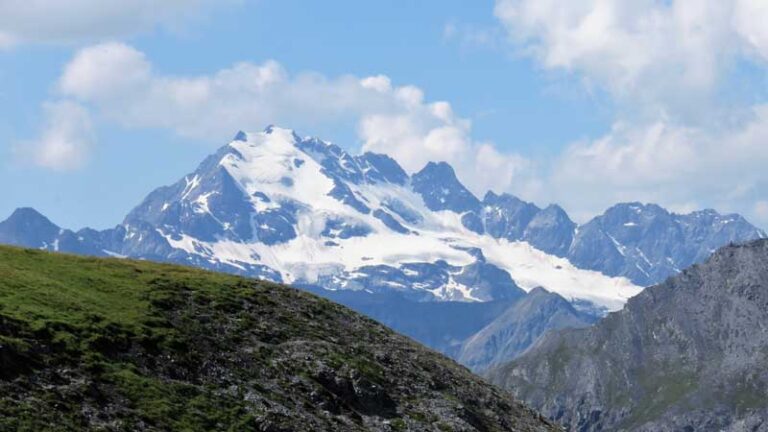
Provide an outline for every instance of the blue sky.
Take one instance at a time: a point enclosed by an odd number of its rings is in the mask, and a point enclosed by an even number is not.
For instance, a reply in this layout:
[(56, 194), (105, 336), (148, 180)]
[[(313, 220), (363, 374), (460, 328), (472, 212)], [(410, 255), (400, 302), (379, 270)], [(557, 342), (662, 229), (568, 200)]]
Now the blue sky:
[[(272, 122), (336, 142), (351, 151), (370, 150), (391, 153), (408, 169), (418, 169), (426, 157), (449, 160), (474, 191), (508, 191), (543, 205), (557, 201), (581, 221), (619, 200), (655, 201), (681, 212), (703, 207), (740, 212), (764, 226), (768, 225), (768, 199), (761, 164), (768, 161), (765, 63), (768, 56), (768, 34), (760, 26), (768, 12), (756, 1), (677, 1), (666, 4), (643, 0), (630, 7), (620, 2), (574, 1), (567, 6), (529, 0), (380, 2), (271, 0), (211, 2), (204, 0), (178, 0), (157, 13), (146, 0), (115, 2), (117, 14), (105, 16), (95, 0), (76, 0), (58, 14), (55, 2), (40, 10), (14, 1), (0, 10), (0, 75), (0, 183), (3, 189), (0, 216), (20, 206), (33, 206), (64, 227), (113, 226), (153, 188), (176, 181), (240, 129), (257, 130)], [(262, 73), (280, 75), (255, 91), (245, 82)], [(639, 27), (643, 15), (661, 17), (653, 29)], [(177, 109), (178, 98), (196, 98), (194, 110)], [(403, 100), (403, 90), (416, 88), (422, 96)], [(363, 80), (383, 76), (374, 92)], [(409, 125), (397, 134), (390, 133), (397, 120)], [(440, 100), (450, 104), (449, 110), (435, 108)], [(245, 73), (234, 65), (250, 64)], [(127, 82), (132, 71), (141, 77)]]

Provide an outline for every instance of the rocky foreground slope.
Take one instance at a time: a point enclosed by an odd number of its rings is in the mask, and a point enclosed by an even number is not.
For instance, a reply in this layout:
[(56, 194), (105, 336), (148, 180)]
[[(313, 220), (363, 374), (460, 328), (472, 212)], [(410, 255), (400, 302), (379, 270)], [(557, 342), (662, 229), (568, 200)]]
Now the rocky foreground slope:
[(664, 431), (768, 431), (768, 240), (759, 240), (745, 245), (724, 247), (703, 264), (692, 267), (662, 284), (647, 289), (629, 301), (623, 310), (609, 315), (593, 327), (550, 334), (520, 358), (488, 373), (492, 381), (508, 389), (551, 418), (561, 422), (570, 430), (589, 431), (613, 430)]
[(0, 430), (90, 430), (143, 431), (168, 430), (349, 431), (549, 431), (558, 429), (499, 389), (490, 386), (459, 365), (358, 314), (321, 298), (279, 285), (182, 267), (123, 260), (75, 257), (0, 246)]

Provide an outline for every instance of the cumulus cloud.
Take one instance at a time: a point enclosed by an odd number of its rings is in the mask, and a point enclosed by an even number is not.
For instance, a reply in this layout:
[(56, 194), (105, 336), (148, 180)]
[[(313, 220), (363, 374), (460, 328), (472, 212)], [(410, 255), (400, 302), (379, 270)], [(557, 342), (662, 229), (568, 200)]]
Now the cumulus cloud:
[(645, 114), (690, 117), (710, 98), (736, 59), (743, 58), (761, 62), (768, 59), (768, 32), (765, 25), (768, 14), (763, 0), (679, 0), (669, 1), (647, 0), (630, 1), (616, 0), (496, 0), (495, 14), (522, 51), (538, 59), (545, 68), (573, 73), (590, 85), (606, 89), (628, 107), (645, 110)]
[(58, 171), (66, 171), (78, 168), (84, 164), (94, 143), (94, 136), (91, 118), (87, 109), (71, 100), (45, 103), (43, 107), (46, 120), (40, 135), (36, 140), (22, 144), (16, 149), (22, 158), (26, 159), (39, 166)]
[(244, 62), (208, 75), (190, 76), (173, 76), (157, 72), (143, 53), (128, 45), (120, 43), (105, 43), (81, 49), (66, 66), (58, 84), (59, 94), (88, 104), (110, 119), (126, 127), (149, 128), (169, 128), (182, 136), (209, 140), (222, 138), (241, 128), (256, 127), (269, 123), (292, 124), (323, 123), (351, 119), (365, 112), (393, 112), (407, 107), (420, 97), (417, 89), (393, 88), (382, 92), (373, 88), (372, 80), (385, 79), (377, 77), (362, 81), (355, 76), (342, 76), (331, 79), (316, 73), (289, 74), (278, 62), (270, 60), (259, 64)]
[(761, 0), (737, 0), (733, 19), (733, 23), (738, 33), (759, 56), (764, 60), (768, 59), (768, 25), (768, 3)]
[(616, 202), (634, 200), (656, 202), (681, 211), (705, 207), (714, 207), (724, 211), (739, 211), (764, 225), (768, 225), (768, 214), (763, 207), (753, 204), (764, 198), (768, 180), (764, 167), (768, 164), (768, 104), (753, 107), (750, 116), (736, 127), (713, 131), (662, 121), (644, 124), (617, 123), (614, 128), (599, 139), (571, 144), (551, 166), (546, 189), (551, 198), (574, 210), (577, 217), (583, 219)]
[(409, 172), (421, 169), (428, 161), (443, 160), (454, 165), (458, 173), (475, 192), (482, 193), (489, 188), (504, 189), (513, 184), (522, 184), (522, 177), (529, 173), (527, 160), (518, 155), (501, 153), (490, 143), (475, 142), (471, 137), (471, 122), (455, 113), (449, 103), (442, 101), (428, 101), (420, 88), (411, 85), (395, 86), (387, 76), (356, 77), (351, 75), (331, 77), (312, 72), (292, 74), (277, 62), (240, 63), (207, 75), (191, 76), (173, 76), (158, 72), (145, 54), (124, 43), (104, 43), (81, 49), (65, 67), (57, 85), (58, 96), (88, 106), (101, 117), (127, 128), (160, 128), (173, 130), (178, 135), (214, 143), (229, 138), (236, 130), (259, 128), (272, 123), (300, 129), (304, 127), (311, 131), (318, 125), (339, 125), (357, 130), (362, 150), (392, 154)]
[[(509, 191), (540, 204), (557, 201), (582, 222), (617, 201), (654, 201), (680, 212), (703, 207), (740, 212), (768, 226), (768, 209), (763, 191), (768, 190), (768, 175), (763, 168), (768, 162), (768, 102), (721, 109), (715, 98), (734, 63), (745, 59), (764, 69), (768, 53), (765, 1), (759, 0), (642, 0), (634, 2), (615, 0), (497, 0), (495, 12), (520, 51), (537, 59), (545, 69), (568, 71), (589, 85), (605, 88), (621, 107), (610, 130), (599, 136), (569, 144), (555, 160), (534, 161), (473, 138), (471, 121), (457, 114), (449, 103), (429, 99), (419, 87), (394, 84), (388, 76), (327, 76), (313, 72), (293, 73), (274, 61), (240, 63), (205, 75), (177, 76), (159, 72), (145, 54), (126, 44), (108, 43), (84, 48), (67, 64), (58, 82), (56, 97), (86, 107), (100, 117), (127, 128), (168, 128), (180, 136), (220, 143), (238, 129), (252, 129), (273, 123), (312, 132), (327, 125), (356, 129), (361, 149), (391, 154), (409, 171), (419, 170), (429, 160), (444, 160), (454, 165), (463, 181), (478, 195), (486, 190)], [(703, 120), (690, 113), (696, 110), (708, 113)], [(726, 121), (708, 121), (722, 116)]]
[(681, 211), (704, 207), (741, 212), (764, 225), (768, 225), (768, 212), (763, 204), (768, 178), (763, 167), (768, 163), (768, 104), (761, 102), (740, 103), (721, 99), (733, 83), (729, 75), (745, 61), (764, 74), (768, 54), (768, 4), (762, 0), (641, 0), (629, 2), (620, 0), (496, 0), (495, 13), (519, 53), (534, 58), (544, 69), (566, 72), (589, 87), (602, 89), (612, 96), (618, 107), (613, 127), (602, 136), (570, 144), (541, 174), (542, 193), (551, 200), (561, 202), (582, 221), (617, 201), (637, 200), (656, 202)]
[(0, 48), (26, 42), (37, 43), (67, 43), (126, 37), (161, 26), (174, 27), (185, 21), (198, 15), (207, 8), (237, 0), (85, 0), (3, 0), (0, 4)]

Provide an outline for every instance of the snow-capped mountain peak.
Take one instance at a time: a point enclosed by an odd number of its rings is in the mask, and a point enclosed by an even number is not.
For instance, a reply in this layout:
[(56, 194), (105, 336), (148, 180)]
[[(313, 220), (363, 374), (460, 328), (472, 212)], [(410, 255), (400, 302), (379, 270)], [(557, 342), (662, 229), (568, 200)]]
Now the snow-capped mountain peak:
[(355, 156), (333, 144), (312, 137), (302, 138), (292, 130), (271, 126), (258, 133), (239, 132), (231, 142), (201, 164), (199, 169), (172, 186), (158, 189), (130, 214), (126, 221), (148, 223), (177, 251), (193, 262), (208, 262), (250, 273), (279, 275), (279, 279), (289, 283), (319, 285), (329, 289), (351, 289), (372, 291), (397, 290), (417, 299), (480, 301), (513, 297), (539, 286), (612, 309), (619, 308), (626, 298), (640, 290), (629, 282), (578, 269), (561, 258), (551, 256), (514, 239), (495, 238), (485, 233), (482, 203), (460, 183), (447, 163), (431, 163), (411, 177), (389, 156), (370, 153)]
[(703, 211), (688, 215), (674, 215), (659, 207), (632, 203), (619, 205), (577, 229), (564, 210), (554, 204), (542, 209), (508, 194), (487, 193), (481, 201), (464, 186), (448, 163), (432, 162), (411, 176), (387, 155), (368, 153), (355, 155), (334, 144), (271, 125), (259, 133), (237, 132), (232, 141), (204, 160), (197, 169), (174, 184), (156, 189), (114, 229), (100, 232), (86, 229), (75, 233), (52, 225), (33, 236), (12, 218), (0, 226), (0, 241), (78, 253), (132, 257), (189, 264), (201, 267), (334, 290), (396, 292), (418, 301), (443, 300), (482, 301), (515, 298), (539, 286), (562, 295), (580, 307), (614, 311), (642, 288), (621, 276), (626, 275), (644, 285), (700, 259), (722, 244), (766, 235), (738, 216)]

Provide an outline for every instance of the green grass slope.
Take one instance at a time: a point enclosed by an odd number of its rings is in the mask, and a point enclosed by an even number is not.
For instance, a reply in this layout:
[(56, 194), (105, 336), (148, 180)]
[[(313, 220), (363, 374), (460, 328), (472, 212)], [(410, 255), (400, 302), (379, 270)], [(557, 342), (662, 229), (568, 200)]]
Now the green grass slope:
[(115, 259), (84, 258), (0, 246), (0, 430), (56, 431), (71, 430), (181, 430), (284, 431), (347, 430), (522, 431), (555, 430), (544, 419), (451, 361), (343, 307), (284, 286), (181, 267)]

